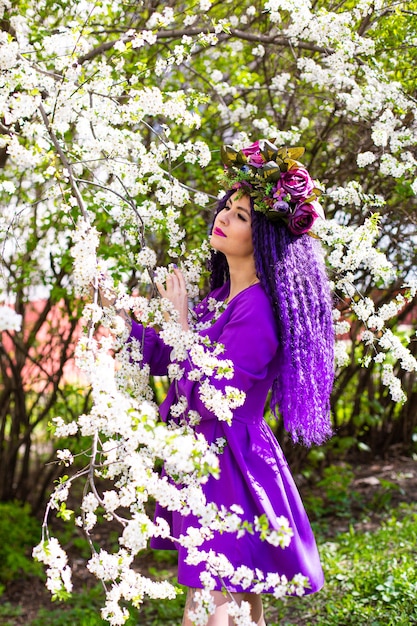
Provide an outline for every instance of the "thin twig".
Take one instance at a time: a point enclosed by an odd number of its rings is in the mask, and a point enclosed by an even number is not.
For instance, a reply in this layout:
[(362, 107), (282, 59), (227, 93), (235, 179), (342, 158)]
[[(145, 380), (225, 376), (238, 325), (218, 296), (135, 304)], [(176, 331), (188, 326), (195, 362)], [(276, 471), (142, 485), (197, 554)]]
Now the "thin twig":
[(72, 166), (67, 157), (52, 128), (47, 114), (41, 102), (39, 108), (43, 121), (54, 146), (64, 167), (67, 171), (70, 184), (73, 194), (77, 201), (77, 203), (84, 218), (89, 222), (89, 217), (81, 194), (72, 170)]

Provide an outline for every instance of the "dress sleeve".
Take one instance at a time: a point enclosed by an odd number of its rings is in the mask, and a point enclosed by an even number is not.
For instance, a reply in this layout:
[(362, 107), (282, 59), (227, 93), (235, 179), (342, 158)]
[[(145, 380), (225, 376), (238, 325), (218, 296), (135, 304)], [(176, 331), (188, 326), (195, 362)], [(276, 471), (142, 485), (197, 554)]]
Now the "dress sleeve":
[(261, 302), (253, 298), (241, 298), (236, 304), (230, 317), (217, 341), (225, 346), (224, 358), (231, 359), (234, 365), (234, 377), (226, 383), (237, 387), (245, 392), (259, 380), (264, 378), (271, 361), (277, 353), (278, 343), (275, 323), (269, 303)]
[[(247, 297), (243, 295), (230, 304), (229, 316), (223, 328), (216, 341), (224, 346), (223, 359), (230, 359), (233, 363), (234, 369), (233, 378), (229, 379), (224, 378), (218, 379), (206, 376), (204, 380), (208, 380), (216, 389), (223, 391), (226, 386), (232, 386), (245, 393), (258, 382), (265, 378), (271, 361), (277, 355), (278, 345), (276, 327), (271, 308), (264, 293), (262, 298)], [(198, 411), (202, 419), (213, 419), (214, 415), (202, 402), (199, 395), (199, 388), (200, 382), (190, 380), (187, 376), (193, 365), (185, 362), (180, 365), (186, 370), (182, 379), (178, 381), (176, 395), (182, 395), (186, 397), (189, 409)], [(173, 397), (168, 397), (166, 402), (172, 401)]]
[[(172, 361), (171, 356), (172, 350), (171, 346), (166, 345), (154, 328), (150, 327), (146, 327), (132, 319), (132, 324), (130, 333), (127, 342), (130, 343), (134, 339), (138, 341), (140, 345), (141, 352), (143, 356), (143, 362), (149, 365), (151, 375), (162, 376), (167, 375), (168, 367)], [(198, 306), (198, 311), (200, 315), (205, 313), (207, 309), (207, 303), (210, 297), (215, 298), (221, 290), (221, 288), (212, 292), (202, 300)]]
[(171, 354), (172, 348), (166, 345), (155, 330), (151, 327), (145, 328), (140, 324), (132, 320), (132, 325), (128, 341), (131, 342), (134, 338), (139, 342), (143, 356), (143, 361), (150, 366), (150, 371), (152, 375), (162, 376), (166, 375), (168, 366), (171, 362)]

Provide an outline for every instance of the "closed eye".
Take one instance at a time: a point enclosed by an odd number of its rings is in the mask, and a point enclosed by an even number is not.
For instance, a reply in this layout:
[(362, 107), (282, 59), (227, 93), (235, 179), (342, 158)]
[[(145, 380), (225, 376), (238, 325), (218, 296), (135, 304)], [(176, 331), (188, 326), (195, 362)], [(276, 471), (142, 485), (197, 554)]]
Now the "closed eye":
[[(248, 220), (248, 217), (243, 213), (239, 212), (239, 208), (237, 214), (239, 219), (245, 222), (249, 221)], [(232, 209), (232, 206), (228, 204), (225, 205), (225, 210), (229, 211), (230, 210)]]

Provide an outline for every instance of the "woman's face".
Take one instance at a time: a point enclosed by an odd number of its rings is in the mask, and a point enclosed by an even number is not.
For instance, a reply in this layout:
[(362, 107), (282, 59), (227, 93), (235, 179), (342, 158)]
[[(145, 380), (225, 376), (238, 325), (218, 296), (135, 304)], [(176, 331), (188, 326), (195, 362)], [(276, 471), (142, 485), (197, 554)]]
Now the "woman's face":
[(225, 208), (218, 213), (215, 219), (210, 241), (211, 246), (215, 249), (224, 253), (226, 257), (244, 257), (253, 256), (253, 251), (251, 213), (250, 198), (246, 195), (242, 196), (239, 192), (235, 192), (227, 201)]

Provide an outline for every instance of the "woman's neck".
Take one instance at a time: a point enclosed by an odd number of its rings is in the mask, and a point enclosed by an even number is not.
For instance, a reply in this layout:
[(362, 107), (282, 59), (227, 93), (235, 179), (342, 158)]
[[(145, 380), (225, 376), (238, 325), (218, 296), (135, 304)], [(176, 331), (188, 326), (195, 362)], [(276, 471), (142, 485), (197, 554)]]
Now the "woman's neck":
[(229, 301), (242, 291), (247, 288), (259, 282), (259, 280), (256, 274), (254, 263), (243, 265), (243, 267), (240, 263), (238, 267), (233, 267), (233, 264), (229, 263), (230, 291), (227, 301)]

